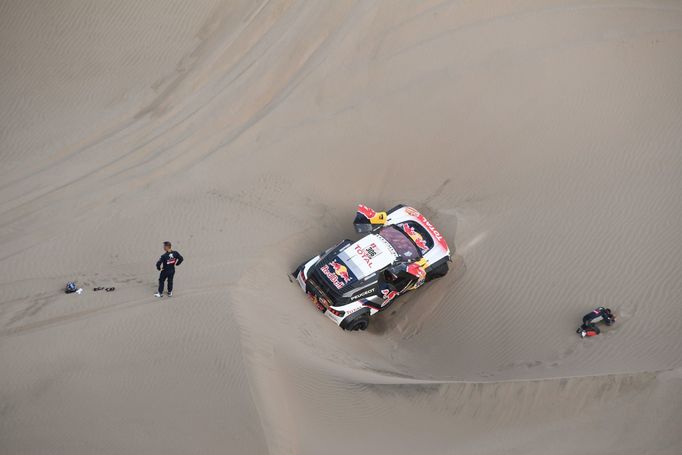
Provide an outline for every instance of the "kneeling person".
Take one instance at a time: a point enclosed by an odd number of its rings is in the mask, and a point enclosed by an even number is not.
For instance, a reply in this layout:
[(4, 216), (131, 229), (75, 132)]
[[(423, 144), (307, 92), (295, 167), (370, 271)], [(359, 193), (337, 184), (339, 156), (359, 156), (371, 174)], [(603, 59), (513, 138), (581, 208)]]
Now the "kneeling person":
[(603, 321), (608, 327), (615, 321), (615, 317), (612, 312), (611, 309), (603, 307), (598, 307), (598, 308), (587, 314), (583, 318), (583, 323), (577, 331), (583, 338), (587, 336), (589, 337), (599, 335), (600, 330), (596, 324)]

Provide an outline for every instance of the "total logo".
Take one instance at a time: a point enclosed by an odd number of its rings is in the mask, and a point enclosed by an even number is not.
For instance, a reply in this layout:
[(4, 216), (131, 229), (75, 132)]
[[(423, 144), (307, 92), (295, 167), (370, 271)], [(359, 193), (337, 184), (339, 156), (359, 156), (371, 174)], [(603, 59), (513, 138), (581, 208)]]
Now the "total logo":
[(321, 268), (323, 273), (334, 285), (338, 289), (342, 288), (351, 281), (351, 277), (346, 266), (338, 263), (336, 259)]
[(368, 247), (363, 248), (359, 245), (355, 245), (355, 250), (358, 255), (360, 255), (370, 268), (372, 267), (372, 259), (380, 253), (380, 251), (375, 243), (371, 243)]
[(422, 221), (427, 228), (436, 239), (439, 243), (443, 238), (442, 236), (429, 221), (424, 218)]

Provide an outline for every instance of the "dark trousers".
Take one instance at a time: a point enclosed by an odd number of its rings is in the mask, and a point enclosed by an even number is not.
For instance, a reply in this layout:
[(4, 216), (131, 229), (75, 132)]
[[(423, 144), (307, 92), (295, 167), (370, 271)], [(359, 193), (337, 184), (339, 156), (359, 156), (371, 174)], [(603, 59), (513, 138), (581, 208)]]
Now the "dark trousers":
[(159, 283), (158, 292), (159, 294), (163, 293), (164, 285), (164, 281), (167, 280), (167, 286), (168, 292), (172, 292), (173, 288), (173, 284), (174, 270), (165, 270), (165, 269), (161, 271), (159, 278)]

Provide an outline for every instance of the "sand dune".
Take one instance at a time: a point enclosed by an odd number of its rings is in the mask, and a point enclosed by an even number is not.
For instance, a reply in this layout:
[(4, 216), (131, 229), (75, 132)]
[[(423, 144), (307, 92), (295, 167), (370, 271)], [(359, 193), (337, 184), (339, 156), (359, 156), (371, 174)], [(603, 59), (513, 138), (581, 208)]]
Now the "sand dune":
[[(682, 382), (682, 154), (682, 7), (675, 1), (351, 2), (248, 1), (134, 2), (125, 0), (109, 4), (0, 2), (0, 446), (2, 453), (257, 453), (598, 454), (681, 454)], [(353, 234), (351, 222), (359, 201), (381, 210), (402, 201), (420, 208), (458, 249), (451, 273), (377, 316), (366, 333), (345, 333), (318, 314), (286, 274), (314, 252)], [(187, 259), (176, 275), (176, 296), (158, 302), (153, 296), (161, 240), (171, 239)], [(573, 333), (582, 315), (599, 304), (612, 307), (620, 320), (598, 338), (581, 340)], [(75, 278), (87, 291), (80, 296), (62, 294), (62, 285)], [(91, 292), (93, 286), (116, 286), (115, 293)]]

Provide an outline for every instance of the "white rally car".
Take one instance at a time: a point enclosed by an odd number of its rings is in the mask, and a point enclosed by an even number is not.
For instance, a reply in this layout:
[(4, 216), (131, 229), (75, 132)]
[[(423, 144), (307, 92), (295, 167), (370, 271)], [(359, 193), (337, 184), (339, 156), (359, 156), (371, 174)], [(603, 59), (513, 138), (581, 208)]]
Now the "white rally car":
[(397, 297), (420, 287), (426, 282), (447, 275), (450, 250), (444, 238), (428, 220), (414, 208), (399, 205), (386, 212), (377, 212), (363, 205), (359, 205), (354, 223), (357, 232), (367, 234), (355, 243), (347, 239), (298, 266), (292, 275), (319, 310), (344, 330), (365, 330), (369, 323), (369, 317), (387, 308)]

